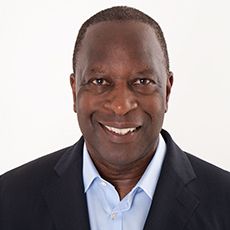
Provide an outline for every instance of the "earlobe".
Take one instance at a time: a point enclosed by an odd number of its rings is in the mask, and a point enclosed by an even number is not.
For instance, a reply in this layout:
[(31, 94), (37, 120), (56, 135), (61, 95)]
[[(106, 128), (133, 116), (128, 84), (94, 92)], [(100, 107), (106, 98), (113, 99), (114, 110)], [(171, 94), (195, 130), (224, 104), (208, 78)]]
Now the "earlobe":
[(73, 72), (70, 76), (70, 82), (72, 90), (73, 100), (73, 109), (75, 113), (77, 113), (76, 106), (76, 78)]
[(173, 77), (173, 73), (170, 71), (169, 71), (167, 79), (166, 88), (166, 102), (165, 113), (167, 112), (168, 108), (168, 103), (171, 92), (171, 90), (173, 83), (174, 79)]

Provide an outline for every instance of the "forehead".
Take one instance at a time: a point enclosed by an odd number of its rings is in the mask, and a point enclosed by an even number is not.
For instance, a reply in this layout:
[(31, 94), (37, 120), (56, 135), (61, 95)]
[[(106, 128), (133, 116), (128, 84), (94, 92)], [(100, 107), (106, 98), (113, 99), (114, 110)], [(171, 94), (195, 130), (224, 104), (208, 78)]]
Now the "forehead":
[(81, 47), (79, 51), (78, 61), (82, 64), (87, 65), (106, 65), (127, 64), (127, 67), (131, 63), (134, 65), (140, 65), (151, 66), (152, 64), (157, 62), (159, 64), (164, 62), (164, 56), (161, 47), (154, 30), (151, 26), (145, 23), (133, 21), (127, 21), (123, 22), (117, 21), (110, 22), (102, 22), (92, 25), (88, 28), (82, 41)]

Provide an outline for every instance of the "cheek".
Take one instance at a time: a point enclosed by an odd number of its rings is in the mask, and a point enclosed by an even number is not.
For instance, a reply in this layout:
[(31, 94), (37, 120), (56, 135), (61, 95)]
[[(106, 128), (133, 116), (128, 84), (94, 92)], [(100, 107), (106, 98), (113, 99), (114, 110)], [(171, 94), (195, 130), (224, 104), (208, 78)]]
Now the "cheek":
[(140, 99), (140, 105), (143, 109), (144, 110), (148, 113), (154, 116), (156, 114), (162, 113), (163, 110), (164, 112), (165, 106), (165, 96), (164, 98), (163, 94), (158, 93), (156, 94), (151, 96), (147, 98)]
[(89, 90), (88, 90), (83, 87), (78, 90), (76, 98), (77, 104), (78, 107), (87, 106), (98, 106), (102, 104), (105, 99), (105, 96), (101, 95), (98, 95), (94, 93)]
[(98, 99), (97, 97), (85, 91), (82, 91), (80, 89), (77, 95), (76, 106), (76, 108), (78, 120), (79, 125), (82, 131), (82, 133), (91, 132), (92, 132), (93, 120), (94, 115), (99, 109), (101, 104), (102, 104)]
[(142, 109), (145, 114), (147, 114), (148, 118), (148, 122), (147, 122), (149, 127), (146, 128), (149, 130), (157, 130), (161, 129), (163, 122), (165, 111), (165, 103), (164, 98), (163, 96), (159, 94), (160, 95), (156, 95), (153, 97), (149, 98), (142, 103), (139, 104), (142, 104)]
[(89, 119), (90, 115), (91, 107), (92, 106), (90, 101), (91, 101), (89, 97), (80, 91), (79, 91), (77, 95), (76, 102), (76, 109), (78, 121), (80, 128), (83, 134), (85, 131), (85, 130), (90, 123), (89, 124)]
[(94, 97), (93, 97), (88, 93), (84, 91), (80, 90), (79, 90), (77, 94), (76, 103), (76, 107), (77, 113), (81, 114), (82, 113), (86, 115), (88, 113), (93, 109), (93, 105), (95, 104), (94, 101)]

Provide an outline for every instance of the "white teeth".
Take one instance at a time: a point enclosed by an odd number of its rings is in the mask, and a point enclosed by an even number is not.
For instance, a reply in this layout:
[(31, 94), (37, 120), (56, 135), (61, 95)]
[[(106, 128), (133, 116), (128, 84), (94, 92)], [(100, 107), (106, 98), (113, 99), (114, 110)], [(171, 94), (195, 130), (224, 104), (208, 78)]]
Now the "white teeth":
[(105, 126), (108, 130), (120, 135), (125, 135), (130, 132), (132, 132), (136, 130), (136, 128), (121, 128), (121, 129), (108, 126), (105, 125)]

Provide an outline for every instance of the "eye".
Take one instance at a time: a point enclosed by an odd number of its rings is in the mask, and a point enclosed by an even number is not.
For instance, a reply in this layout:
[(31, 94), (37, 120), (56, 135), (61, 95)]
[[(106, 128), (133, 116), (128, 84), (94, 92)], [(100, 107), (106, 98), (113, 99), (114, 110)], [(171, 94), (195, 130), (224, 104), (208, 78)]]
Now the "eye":
[(111, 84), (106, 80), (102, 78), (97, 78), (99, 79), (95, 79), (91, 82), (95, 85), (102, 86), (104, 86)]
[(157, 87), (157, 85), (155, 81), (153, 79), (149, 78), (135, 78), (137, 79), (133, 79), (133, 81), (131, 83), (132, 88), (135, 92), (145, 95), (149, 95), (154, 93)]
[(135, 85), (144, 85), (142, 86), (146, 85), (150, 85), (148, 84), (152, 83), (152, 81), (146, 78), (140, 78), (142, 79), (137, 79), (132, 83)]

